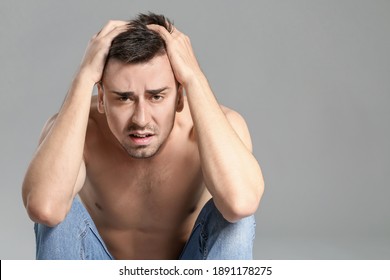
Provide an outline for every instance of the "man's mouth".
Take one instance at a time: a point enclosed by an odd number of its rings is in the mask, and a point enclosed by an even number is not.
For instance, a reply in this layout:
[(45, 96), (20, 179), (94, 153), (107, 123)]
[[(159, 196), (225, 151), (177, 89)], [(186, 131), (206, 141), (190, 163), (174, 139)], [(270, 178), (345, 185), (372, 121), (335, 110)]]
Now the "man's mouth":
[(152, 134), (130, 134), (131, 137), (142, 138), (144, 138), (152, 136)]
[(154, 135), (149, 133), (141, 133), (143, 134), (135, 133), (130, 133), (129, 136), (133, 143), (137, 145), (147, 145), (151, 142)]

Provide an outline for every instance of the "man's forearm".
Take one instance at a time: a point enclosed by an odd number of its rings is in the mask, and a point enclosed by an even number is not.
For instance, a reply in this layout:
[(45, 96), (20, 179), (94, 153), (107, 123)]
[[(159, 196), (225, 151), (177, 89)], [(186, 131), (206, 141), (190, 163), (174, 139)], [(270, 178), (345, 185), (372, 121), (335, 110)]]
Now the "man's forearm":
[(39, 146), (36, 153), (31, 162), (25, 177), (23, 185), (23, 197), (25, 205), (30, 215), (33, 220), (48, 219), (47, 217), (38, 217), (50, 212), (55, 215), (63, 216), (68, 211), (66, 209), (74, 196), (74, 188), (83, 158), (83, 154), (86, 130), (90, 106), (92, 89), (94, 85), (86, 79), (83, 79), (81, 75), (78, 75), (73, 82), (64, 102), (54, 122), (47, 132)]
[(263, 191), (263, 180), (260, 168), (251, 151), (250, 143), (244, 143), (232, 126), (219, 105), (213, 94), (205, 77), (200, 73), (196, 78), (186, 85), (186, 90), (190, 108), (193, 119), (199, 146), (201, 162), (206, 184), (214, 199), (216, 205), (227, 220), (234, 221), (251, 214), (256, 210)]

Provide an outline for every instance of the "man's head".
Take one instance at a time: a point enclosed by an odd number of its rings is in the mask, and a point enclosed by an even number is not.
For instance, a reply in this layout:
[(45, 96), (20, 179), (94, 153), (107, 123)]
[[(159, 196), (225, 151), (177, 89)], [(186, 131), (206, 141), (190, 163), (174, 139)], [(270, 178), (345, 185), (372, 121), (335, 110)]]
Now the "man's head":
[(108, 55), (107, 60), (115, 59), (127, 64), (143, 63), (149, 61), (156, 56), (159, 55), (165, 54), (166, 50), (165, 43), (161, 36), (147, 28), (147, 25), (151, 24), (155, 24), (163, 26), (171, 33), (173, 26), (170, 20), (164, 16), (151, 13), (147, 14), (139, 14), (138, 17), (130, 21), (128, 30), (118, 35), (113, 41)]
[(99, 97), (98, 110), (106, 115), (107, 121), (111, 131), (116, 138), (129, 155), (135, 158), (148, 158), (154, 156), (166, 142), (173, 128), (176, 112), (183, 110), (183, 98), (182, 89), (178, 85), (172, 70), (167, 54), (164, 40), (156, 33), (147, 28), (147, 24), (158, 24), (164, 26), (169, 32), (172, 27), (170, 21), (163, 16), (152, 14), (141, 14), (134, 20), (130, 21), (128, 30), (118, 35), (113, 41), (108, 56), (101, 83), (98, 85)]

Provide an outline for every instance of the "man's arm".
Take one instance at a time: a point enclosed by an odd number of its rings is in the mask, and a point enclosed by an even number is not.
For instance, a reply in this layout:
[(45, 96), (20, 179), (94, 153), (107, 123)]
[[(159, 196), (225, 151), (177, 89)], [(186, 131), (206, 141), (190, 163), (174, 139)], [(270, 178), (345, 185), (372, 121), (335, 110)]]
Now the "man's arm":
[(257, 210), (264, 188), (262, 173), (259, 165), (252, 153), (252, 146), (249, 133), (245, 122), (241, 116), (233, 111), (226, 110), (226, 115), (215, 98), (206, 78), (200, 68), (193, 52), (189, 38), (176, 29), (171, 33), (161, 26), (150, 25), (149, 28), (159, 33), (165, 39), (168, 54), (173, 70), (178, 81), (185, 89), (198, 140), (202, 169), (206, 185), (211, 194), (218, 209), (228, 221), (233, 222), (252, 214)]
[(24, 179), (22, 190), (23, 201), (29, 215), (33, 221), (51, 226), (56, 225), (64, 219), (70, 208), (74, 198), (84, 184), (85, 176), (85, 164), (83, 158), (84, 146), (93, 88), (95, 84), (100, 81), (109, 48), (114, 37), (125, 30), (127, 22), (111, 21), (97, 34), (91, 39), (78, 72), (70, 88), (63, 104), (58, 114), (48, 121), (42, 133), (40, 144), (29, 166)]

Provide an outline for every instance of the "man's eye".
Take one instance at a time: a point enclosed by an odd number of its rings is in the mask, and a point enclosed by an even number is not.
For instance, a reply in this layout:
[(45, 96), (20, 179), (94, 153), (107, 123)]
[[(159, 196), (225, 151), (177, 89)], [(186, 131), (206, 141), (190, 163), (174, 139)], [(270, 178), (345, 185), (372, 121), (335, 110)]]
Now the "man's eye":
[(159, 95), (153, 95), (152, 98), (153, 101), (159, 101), (163, 99), (163, 96)]
[(121, 101), (126, 101), (130, 98), (127, 96), (120, 96), (119, 99)]

